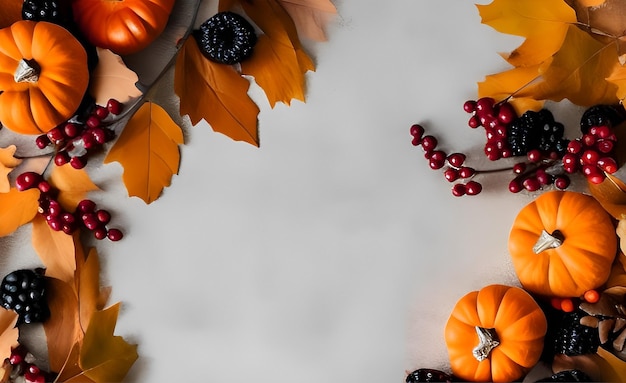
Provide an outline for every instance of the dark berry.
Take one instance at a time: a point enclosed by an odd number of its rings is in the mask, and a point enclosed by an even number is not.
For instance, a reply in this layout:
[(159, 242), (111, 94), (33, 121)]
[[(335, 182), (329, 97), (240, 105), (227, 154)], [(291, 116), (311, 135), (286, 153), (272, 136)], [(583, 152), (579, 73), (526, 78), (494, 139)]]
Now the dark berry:
[(428, 382), (452, 382), (452, 376), (439, 370), (426, 368), (422, 368), (416, 370), (407, 375), (405, 382), (407, 383)]
[(201, 51), (208, 59), (225, 64), (234, 64), (244, 60), (252, 55), (257, 39), (254, 27), (243, 17), (235, 13), (226, 11), (218, 13), (201, 24), (198, 30), (194, 31), (194, 36), (197, 41)]
[(561, 154), (566, 152), (569, 140), (563, 138), (564, 132), (564, 125), (555, 121), (551, 112), (545, 108), (537, 112), (533, 111), (527, 111), (519, 117), (513, 120), (508, 129), (508, 143), (512, 151), (512, 155), (517, 156), (524, 155), (533, 150), (538, 150), (544, 153), (555, 152)]
[(21, 269), (12, 272), (4, 277), (0, 286), (2, 304), (5, 309), (14, 310), (19, 316), (18, 323), (31, 323), (42, 322), (49, 318), (50, 313), (46, 299), (45, 278), (40, 270)]
[(553, 344), (555, 354), (563, 354), (570, 356), (589, 354), (595, 353), (599, 345), (599, 338), (598, 329), (582, 325), (580, 322), (581, 317), (587, 315), (582, 311), (577, 309), (569, 313), (564, 313), (561, 319), (555, 327), (555, 334)]
[(619, 105), (596, 105), (586, 109), (581, 118), (580, 125), (581, 133), (586, 134), (591, 127), (605, 126), (614, 127), (625, 120), (626, 120), (626, 112), (623, 106)]
[(22, 5), (22, 17), (24, 20), (39, 21), (46, 21), (61, 24), (65, 22), (65, 16), (62, 12), (62, 8), (59, 1), (49, 0), (25, 0)]

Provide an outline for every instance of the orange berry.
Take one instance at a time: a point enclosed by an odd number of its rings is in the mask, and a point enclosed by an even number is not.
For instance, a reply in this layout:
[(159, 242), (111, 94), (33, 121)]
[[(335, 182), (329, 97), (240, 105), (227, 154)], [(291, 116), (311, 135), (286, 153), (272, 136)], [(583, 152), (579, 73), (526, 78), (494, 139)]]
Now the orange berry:
[(563, 310), (565, 312), (573, 312), (575, 308), (574, 309), (574, 304), (571, 298), (563, 298), (561, 302), (561, 310)]
[(600, 297), (600, 295), (597, 290), (593, 290), (593, 289), (585, 292), (583, 296), (584, 300), (590, 303), (595, 303), (599, 301)]

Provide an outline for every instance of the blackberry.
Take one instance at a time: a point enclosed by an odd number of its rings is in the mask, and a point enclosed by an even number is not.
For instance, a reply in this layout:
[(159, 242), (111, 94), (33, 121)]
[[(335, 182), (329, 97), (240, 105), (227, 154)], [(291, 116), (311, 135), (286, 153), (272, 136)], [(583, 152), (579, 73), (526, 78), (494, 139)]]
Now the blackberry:
[(29, 269), (22, 269), (11, 272), (4, 277), (0, 286), (2, 306), (8, 310), (13, 310), (19, 315), (18, 324), (23, 323), (30, 324), (28, 323), (42, 322), (49, 318), (50, 314), (46, 299), (45, 279), (42, 269), (31, 270)]
[(564, 313), (555, 331), (553, 342), (554, 352), (557, 354), (563, 354), (570, 356), (582, 355), (595, 353), (600, 344), (598, 329), (580, 324), (580, 319), (587, 314), (583, 311), (579, 309), (572, 312)]
[(597, 126), (608, 125), (609, 127), (613, 127), (626, 120), (626, 112), (623, 106), (619, 105), (609, 105), (599, 104), (586, 109), (581, 118), (580, 127), (582, 133), (586, 134), (592, 126)]
[(551, 112), (545, 108), (537, 112), (533, 111), (528, 111), (523, 114), (512, 122), (508, 129), (507, 135), (507, 139), (514, 156), (520, 156), (525, 155), (532, 150), (537, 149), (545, 153), (554, 152), (561, 154), (565, 153), (569, 141), (563, 138), (564, 132), (564, 125), (555, 121)]
[(579, 370), (564, 370), (566, 371), (561, 371), (554, 374), (549, 377), (538, 380), (537, 382), (594, 382), (588, 375), (583, 372)]
[(406, 383), (429, 382), (452, 382), (452, 376), (443, 372), (439, 370), (426, 368), (422, 368), (414, 371), (408, 375), (406, 379)]
[(194, 31), (194, 36), (197, 41), (201, 51), (207, 58), (213, 61), (225, 64), (234, 64), (242, 61), (251, 56), (254, 47), (257, 41), (257, 37), (253, 26), (243, 17), (233, 12), (225, 11), (227, 12), (220, 12), (210, 18), (200, 25), (199, 29)]
[(66, 20), (65, 11), (60, 1), (52, 0), (24, 0), (22, 7), (22, 17), (24, 20), (39, 21), (46, 21), (61, 24), (65, 23)]

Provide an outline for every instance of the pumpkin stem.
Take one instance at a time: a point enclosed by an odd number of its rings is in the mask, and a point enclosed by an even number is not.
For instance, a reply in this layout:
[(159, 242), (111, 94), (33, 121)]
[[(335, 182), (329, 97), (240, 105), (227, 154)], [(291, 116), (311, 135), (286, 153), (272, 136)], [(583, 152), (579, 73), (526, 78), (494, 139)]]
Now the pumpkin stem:
[(478, 335), (479, 339), (479, 343), (472, 351), (473, 356), (480, 362), (488, 358), (490, 352), (500, 344), (499, 340), (495, 331), (495, 329), (487, 329), (479, 326), (475, 326), (475, 329)]
[(533, 247), (533, 253), (538, 254), (545, 250), (550, 249), (556, 248), (562, 245), (564, 239), (562, 235), (557, 231), (551, 234), (543, 230), (542, 231), (537, 241)]
[(41, 69), (38, 63), (35, 60), (23, 59), (18, 63), (18, 66), (14, 74), (14, 82), (24, 82), (37, 83)]

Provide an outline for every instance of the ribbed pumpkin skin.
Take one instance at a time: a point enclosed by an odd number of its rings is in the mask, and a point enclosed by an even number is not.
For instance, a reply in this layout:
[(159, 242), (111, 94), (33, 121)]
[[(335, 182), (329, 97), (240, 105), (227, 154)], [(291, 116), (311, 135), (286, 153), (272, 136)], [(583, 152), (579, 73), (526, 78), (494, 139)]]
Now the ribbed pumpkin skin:
[[(89, 83), (89, 71), (87, 65), (87, 55), (81, 44), (65, 29), (52, 23), (28, 21), (19, 21), (6, 28), (0, 29), (0, 103), (0, 122), (10, 130), (23, 134), (40, 134), (48, 131), (72, 116), (80, 104)], [(15, 82), (14, 75), (21, 59), (33, 60), (42, 68), (37, 82)]]
[[(542, 310), (531, 296), (525, 291), (518, 287), (495, 284), (484, 287), (478, 291), (468, 293), (457, 302), (445, 327), (445, 340), (453, 374), (464, 381), (481, 382), (510, 382), (523, 377), (538, 361), (543, 349), (544, 339), (547, 329), (547, 320)], [(500, 342), (498, 346), (492, 350), (487, 359), (479, 361), (473, 356), (472, 351), (479, 343), (479, 338), (476, 332), (476, 326), (495, 330)]]
[(83, 33), (92, 44), (99, 47), (108, 49), (120, 55), (126, 55), (138, 52), (152, 43), (164, 30), (173, 7), (175, 0), (74, 0), (72, 4), (74, 19)]
[[(550, 191), (543, 194), (521, 209), (514, 221), (509, 237), (508, 248), (517, 275), (523, 287), (528, 291), (547, 296), (568, 297), (578, 297), (588, 290), (600, 287), (608, 278), (612, 263), (616, 255), (618, 240), (611, 217), (593, 197), (581, 193), (569, 191)], [(536, 255), (533, 248), (543, 229), (550, 234), (557, 230), (564, 236), (563, 244), (557, 248), (545, 250)]]

